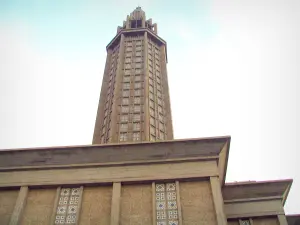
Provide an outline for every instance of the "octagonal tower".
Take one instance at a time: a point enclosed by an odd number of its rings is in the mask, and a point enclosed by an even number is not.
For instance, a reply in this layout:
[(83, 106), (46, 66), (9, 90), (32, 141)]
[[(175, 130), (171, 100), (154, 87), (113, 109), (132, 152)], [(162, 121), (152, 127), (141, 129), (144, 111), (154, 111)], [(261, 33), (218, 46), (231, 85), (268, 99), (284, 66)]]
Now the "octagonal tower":
[(138, 6), (127, 18), (123, 23), (123, 26), (118, 26), (116, 35), (107, 46), (107, 56), (99, 102), (93, 137), (93, 144), (125, 142), (134, 142), (164, 140), (173, 139), (173, 132), (166, 62), (167, 64), (167, 55), (166, 42), (157, 35), (157, 24), (153, 24), (151, 19), (146, 20), (145, 12)]

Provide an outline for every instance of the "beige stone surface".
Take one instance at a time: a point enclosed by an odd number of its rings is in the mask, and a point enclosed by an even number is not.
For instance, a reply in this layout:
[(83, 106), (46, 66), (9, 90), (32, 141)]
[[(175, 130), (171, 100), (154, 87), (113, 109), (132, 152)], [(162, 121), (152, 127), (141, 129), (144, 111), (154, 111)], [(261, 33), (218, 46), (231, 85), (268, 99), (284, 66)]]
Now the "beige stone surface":
[(250, 201), (238, 202), (226, 203), (224, 209), (225, 207), (225, 211), (227, 218), (257, 217), (262, 216), (270, 216), (280, 214), (284, 214), (284, 212), (281, 200), (276, 199), (274, 200), (270, 200)]
[(121, 193), (121, 183), (117, 182), (113, 183), (112, 195), (111, 216), (111, 220), (110, 225), (119, 225), (120, 215), (120, 211)]
[(259, 217), (251, 219), (253, 220), (253, 225), (279, 225), (279, 222), (276, 216), (272, 217)]
[(184, 178), (213, 176), (218, 174), (218, 169), (215, 161), (202, 161), (198, 162), (184, 162), (168, 163), (156, 164), (134, 165), (123, 166), (105, 167), (100, 167), (64, 169), (40, 170), (29, 171), (31, 170), (8, 172), (0, 172), (0, 186), (35, 185), (58, 185), (67, 184), (90, 183), (101, 183), (129, 181), (142, 181), (144, 180)]
[(20, 187), (20, 190), (18, 194), (18, 198), (17, 198), (13, 212), (10, 220), (9, 225), (19, 225), (20, 223), (21, 217), (24, 210), (27, 199), (28, 193), (28, 186), (24, 186)]
[(180, 182), (180, 196), (182, 211), (183, 225), (194, 225), (199, 224), (212, 225), (216, 225), (217, 223), (212, 194), (210, 183), (209, 181), (196, 181), (194, 182)]
[(1, 190), (0, 193), (0, 224), (8, 224), (10, 220), (10, 218), (13, 212), (18, 195), (19, 190)]
[(110, 224), (111, 201), (112, 197), (112, 186), (98, 186), (96, 187), (85, 187), (83, 193), (82, 200), (81, 211), (79, 219), (79, 224), (82, 225)]
[(49, 224), (51, 218), (56, 192), (56, 188), (52, 188), (54, 189), (33, 189), (29, 190), (27, 198), (26, 203), (21, 220), (20, 224), (23, 225), (34, 225)]
[(219, 177), (215, 176), (216, 177), (210, 177), (210, 182), (212, 193), (215, 211), (218, 225), (227, 225), (227, 220), (224, 208), (224, 203), (221, 190), (221, 186)]
[(137, 185), (122, 185), (121, 194), (121, 212), (120, 225), (152, 225), (152, 184), (139, 184)]
[(95, 145), (73, 146), (48, 147), (44, 148), (13, 149), (3, 150), (0, 151), (0, 164), (1, 172), (12, 170), (16, 168), (22, 169), (27, 168), (65, 167), (93, 165), (97, 165), (122, 164), (136, 162), (163, 161), (176, 160), (186, 158), (190, 158), (218, 156), (225, 143), (230, 141), (230, 137), (218, 137), (176, 140), (160, 142), (127, 143), (121, 144)]

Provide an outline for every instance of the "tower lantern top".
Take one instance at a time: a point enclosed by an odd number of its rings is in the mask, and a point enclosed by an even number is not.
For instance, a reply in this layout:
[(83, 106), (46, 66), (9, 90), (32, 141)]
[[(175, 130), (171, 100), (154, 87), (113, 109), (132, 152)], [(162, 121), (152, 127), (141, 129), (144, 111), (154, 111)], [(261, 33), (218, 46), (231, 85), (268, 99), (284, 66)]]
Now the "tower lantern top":
[(153, 33), (157, 34), (157, 24), (152, 24), (152, 19), (150, 19), (146, 20), (146, 15), (145, 13), (139, 5), (134, 11), (129, 14), (131, 15), (127, 15), (126, 21), (123, 21), (123, 26), (118, 26), (117, 32), (118, 34), (121, 30), (130, 29), (137, 29), (146, 28), (153, 32)]
[(130, 19), (133, 20), (140, 20), (145, 19), (145, 12), (140, 8), (142, 7), (137, 7), (130, 15)]

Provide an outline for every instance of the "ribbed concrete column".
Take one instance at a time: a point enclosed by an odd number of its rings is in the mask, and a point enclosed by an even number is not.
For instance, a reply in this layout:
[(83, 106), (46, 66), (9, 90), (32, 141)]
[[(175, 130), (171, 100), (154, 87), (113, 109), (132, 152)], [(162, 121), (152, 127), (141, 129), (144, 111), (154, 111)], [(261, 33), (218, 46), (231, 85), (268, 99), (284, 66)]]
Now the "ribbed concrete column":
[(107, 55), (104, 73), (100, 95), (99, 101), (98, 104), (97, 114), (96, 118), (94, 131), (93, 140), (92, 144), (95, 144), (106, 143), (107, 133), (105, 134), (105, 138), (102, 143), (101, 137), (102, 135), (102, 130), (104, 114), (105, 105), (108, 88), (109, 78), (109, 72), (111, 68), (111, 62), (112, 50), (110, 49), (107, 50)]
[(120, 42), (119, 55), (119, 61), (115, 79), (115, 89), (114, 93), (112, 109), (111, 124), (111, 132), (112, 138), (111, 143), (115, 143), (119, 142), (119, 135), (117, 134), (118, 130), (118, 122), (117, 124), (118, 118), (118, 109), (121, 99), (122, 80), (124, 63), (125, 43), (125, 38), (124, 34), (121, 34)]
[(165, 105), (165, 108), (164, 106), (166, 121), (165, 120), (166, 125), (166, 139), (169, 140), (173, 140), (173, 129), (172, 118), (171, 107), (170, 98), (168, 81), (167, 68), (167, 57), (166, 46), (164, 45), (163, 44), (160, 48), (161, 54), (160, 58), (161, 62), (161, 79), (164, 97), (163, 97)]
[(150, 130), (149, 123), (150, 125), (149, 106), (149, 82), (148, 63), (148, 39), (147, 32), (145, 32), (144, 35), (144, 64), (143, 62), (144, 70), (144, 127), (144, 137), (141, 139), (144, 141), (149, 141), (150, 139)]

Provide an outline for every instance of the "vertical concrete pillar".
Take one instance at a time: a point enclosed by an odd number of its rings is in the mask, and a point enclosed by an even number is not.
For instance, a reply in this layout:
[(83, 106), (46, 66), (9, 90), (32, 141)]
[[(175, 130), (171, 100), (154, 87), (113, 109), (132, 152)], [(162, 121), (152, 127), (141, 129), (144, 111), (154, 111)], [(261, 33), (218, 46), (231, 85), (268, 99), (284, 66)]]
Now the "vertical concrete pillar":
[(156, 23), (152, 26), (154, 26), (154, 33), (157, 34), (157, 24)]
[(111, 64), (112, 50), (110, 49), (107, 50), (107, 55), (104, 73), (102, 84), (99, 101), (98, 104), (97, 114), (96, 118), (94, 131), (92, 144), (95, 144), (106, 143), (107, 133), (105, 134), (105, 138), (103, 141), (101, 140), (102, 132), (103, 121), (104, 115), (105, 104), (107, 97), (106, 99), (108, 89), (109, 75), (111, 67)]
[(165, 112), (166, 122), (165, 120), (166, 126), (166, 139), (168, 140), (172, 140), (173, 138), (173, 131), (172, 116), (170, 98), (168, 81), (167, 66), (167, 56), (166, 47), (165, 45), (161, 45), (160, 49), (161, 53), (160, 59), (161, 61), (161, 65), (160, 63), (161, 69), (161, 79), (163, 91), (163, 97), (165, 104), (164, 108)]
[(145, 28), (146, 26), (146, 17), (145, 12), (142, 16), (142, 28)]
[(129, 29), (130, 27), (130, 18), (131, 17), (127, 16), (126, 21), (126, 29)]
[(61, 187), (58, 187), (56, 191), (56, 194), (53, 206), (52, 213), (50, 221), (50, 225), (56, 224), (55, 223), (55, 219), (57, 208), (57, 207), (59, 200), (60, 195)]
[(118, 67), (116, 72), (115, 83), (115, 89), (114, 94), (112, 107), (111, 124), (111, 131), (112, 139), (110, 142), (114, 143), (118, 143), (119, 141), (118, 128), (118, 122), (117, 124), (118, 119), (118, 115), (119, 109), (118, 109), (120, 101), (121, 96), (122, 82), (123, 70), (124, 64), (125, 44), (125, 38), (124, 34), (121, 34), (119, 52), (119, 58)]
[(83, 188), (84, 190), (83, 186), (80, 186), (80, 197), (79, 199), (77, 212), (76, 215), (77, 213), (75, 225), (78, 225), (79, 223), (80, 216), (81, 210), (82, 201), (83, 195)]
[(120, 212), (121, 188), (121, 183), (113, 183), (112, 201), (111, 212), (111, 221), (110, 225), (119, 225), (120, 217)]
[(280, 225), (288, 225), (288, 223), (285, 215), (283, 214), (279, 214), (281, 215), (277, 215), (278, 219)]
[(18, 197), (15, 205), (14, 210), (11, 217), (9, 225), (18, 225), (20, 221), (22, 214), (23, 210), (25, 206), (28, 193), (28, 186), (22, 186), (20, 189)]
[(155, 186), (155, 182), (152, 182), (152, 222), (153, 220), (152, 224), (155, 225), (157, 225), (156, 218), (157, 218), (156, 215), (156, 193)]
[(145, 32), (144, 35), (144, 60), (143, 66), (144, 72), (143, 70), (144, 76), (144, 127), (144, 133), (142, 139), (144, 141), (149, 141), (150, 139), (150, 130), (149, 123), (150, 125), (149, 106), (149, 83), (148, 64), (148, 39), (147, 32)]
[(180, 192), (179, 181), (176, 181), (176, 187), (177, 203), (178, 215), (179, 225), (183, 225), (182, 216), (181, 202), (180, 199)]
[(216, 214), (217, 220), (218, 225), (227, 225), (227, 221), (224, 209), (224, 204), (221, 189), (219, 178), (220, 177), (210, 177), (210, 181), (213, 198), (214, 206)]

